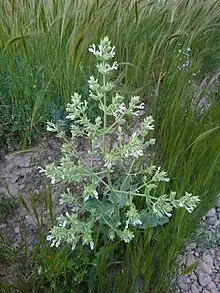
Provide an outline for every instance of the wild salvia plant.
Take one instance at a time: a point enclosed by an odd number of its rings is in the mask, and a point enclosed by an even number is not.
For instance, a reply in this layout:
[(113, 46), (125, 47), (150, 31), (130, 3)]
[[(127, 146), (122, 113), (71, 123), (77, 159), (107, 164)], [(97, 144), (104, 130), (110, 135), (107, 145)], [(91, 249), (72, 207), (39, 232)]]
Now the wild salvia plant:
[[(135, 237), (135, 230), (166, 223), (175, 208), (184, 208), (191, 213), (200, 199), (188, 193), (178, 199), (175, 192), (155, 196), (159, 182), (169, 182), (166, 172), (160, 167), (155, 166), (147, 162), (149, 147), (155, 144), (155, 139), (148, 138), (148, 134), (154, 130), (153, 119), (150, 115), (142, 119), (145, 107), (138, 96), (133, 96), (128, 100), (114, 90), (115, 85), (111, 78), (112, 71), (117, 70), (118, 66), (117, 62), (109, 62), (115, 57), (115, 48), (106, 36), (97, 47), (93, 44), (88, 49), (97, 59), (97, 69), (101, 78), (89, 77), (89, 98), (94, 100), (98, 105), (102, 115), (93, 121), (87, 117), (89, 111), (87, 101), (75, 92), (72, 98), (71, 103), (67, 104), (68, 119), (70, 120), (71, 139), (53, 123), (48, 122), (48, 131), (55, 132), (59, 138), (63, 139), (62, 152), (62, 157), (58, 166), (54, 163), (39, 171), (45, 173), (47, 177), (51, 179), (51, 183), (62, 182), (78, 184), (82, 191), (80, 195), (76, 195), (69, 188), (60, 197), (60, 204), (71, 206), (71, 210), (58, 218), (58, 225), (52, 228), (47, 238), (51, 242), (51, 246), (58, 246), (63, 243), (71, 244), (73, 251), (78, 244), (89, 245), (92, 250), (96, 244), (94, 240), (94, 231), (98, 229), (106, 240), (119, 239), (128, 243)], [(79, 150), (78, 143), (80, 139), (87, 146), (84, 152)]]

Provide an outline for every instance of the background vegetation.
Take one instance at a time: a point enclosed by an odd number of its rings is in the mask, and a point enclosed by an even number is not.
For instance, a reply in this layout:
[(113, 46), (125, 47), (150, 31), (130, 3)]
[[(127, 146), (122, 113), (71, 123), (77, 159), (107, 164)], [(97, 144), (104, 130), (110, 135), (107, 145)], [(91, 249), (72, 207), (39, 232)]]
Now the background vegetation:
[[(94, 72), (93, 61), (88, 55), (88, 45), (97, 42), (107, 34), (116, 48), (116, 55), (121, 64), (121, 69), (117, 76), (117, 81), (125, 95), (138, 94), (147, 105), (147, 111), (154, 116), (156, 123), (155, 135), (157, 142), (156, 158), (172, 179), (170, 185), (182, 195), (185, 190), (200, 196), (202, 202), (192, 216), (178, 209), (170, 222), (162, 228), (153, 228), (146, 230), (145, 236), (138, 235), (134, 243), (126, 248), (123, 255), (115, 255), (113, 246), (104, 247), (99, 254), (94, 257), (85, 252), (78, 252), (79, 259), (66, 250), (61, 257), (70, 261), (55, 274), (48, 263), (43, 262), (44, 250), (40, 249), (35, 254), (34, 262), (44, 264), (47, 269), (46, 280), (42, 277), (43, 286), (52, 292), (75, 292), (80, 278), (92, 288), (96, 288), (98, 292), (106, 292), (107, 288), (116, 292), (134, 292), (140, 277), (144, 282), (143, 292), (168, 292), (171, 278), (176, 268), (175, 260), (184, 243), (190, 238), (202, 215), (212, 207), (219, 191), (220, 159), (219, 147), (220, 143), (219, 119), (220, 111), (218, 94), (209, 94), (210, 83), (199, 92), (198, 88), (205, 76), (212, 73), (220, 67), (220, 2), (216, 0), (205, 1), (199, 0), (157, 0), (153, 1), (141, 0), (53, 0), (49, 1), (37, 0), (11, 0), (1, 2), (0, 13), (0, 131), (2, 147), (8, 139), (19, 138), (22, 147), (26, 147), (45, 134), (45, 123), (48, 119), (58, 120), (63, 117), (63, 109), (75, 90), (87, 96), (88, 91), (86, 82), (90, 72)], [(114, 282), (108, 278), (110, 265), (115, 260), (124, 262), (124, 271), (114, 278)], [(201, 111), (201, 100), (205, 97), (210, 106), (205, 111)], [(66, 276), (73, 273), (73, 264), (78, 279), (74, 282)], [(62, 252), (53, 249), (52, 253), (55, 260)], [(97, 110), (91, 104), (91, 115), (95, 115)], [(87, 273), (89, 264), (91, 268), (89, 278)], [(33, 256), (28, 256), (29, 261), (33, 261)], [(35, 292), (40, 292), (36, 285)]]

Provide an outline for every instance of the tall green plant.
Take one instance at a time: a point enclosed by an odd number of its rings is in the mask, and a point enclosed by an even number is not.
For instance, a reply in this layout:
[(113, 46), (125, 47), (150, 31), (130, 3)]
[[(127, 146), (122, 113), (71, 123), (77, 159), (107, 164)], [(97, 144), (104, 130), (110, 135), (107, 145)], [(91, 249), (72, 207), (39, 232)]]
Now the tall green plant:
[[(64, 140), (60, 165), (51, 164), (40, 170), (50, 178), (52, 183), (63, 182), (81, 184), (82, 192), (78, 197), (69, 189), (61, 195), (60, 203), (72, 206), (71, 212), (67, 212), (58, 218), (58, 225), (52, 228), (47, 238), (51, 242), (51, 246), (59, 246), (65, 243), (71, 245), (73, 250), (79, 245), (89, 245), (91, 249), (99, 254), (100, 244), (106, 246), (109, 240), (116, 243), (119, 239), (129, 244), (135, 237), (135, 233), (142, 230), (141, 234), (146, 235), (148, 227), (154, 227), (168, 222), (174, 209), (183, 208), (191, 213), (199, 201), (198, 197), (187, 193), (177, 200), (175, 191), (160, 195), (158, 185), (162, 182), (169, 182), (169, 178), (161, 168), (148, 164), (143, 157), (147, 157), (147, 148), (155, 143), (154, 139), (146, 139), (149, 132), (154, 129), (152, 116), (147, 116), (135, 126), (131, 123), (137, 121), (145, 107), (138, 96), (132, 96), (127, 104), (125, 98), (117, 93), (112, 93), (115, 84), (110, 80), (111, 72), (118, 68), (117, 61), (109, 65), (109, 61), (115, 56), (114, 47), (110, 47), (110, 42), (106, 36), (97, 47), (93, 44), (89, 49), (96, 57), (98, 62), (96, 66), (100, 74), (100, 79), (95, 79), (92, 75), (89, 80), (90, 98), (97, 102), (103, 117), (97, 117), (94, 122), (88, 118), (87, 113), (88, 109), (86, 100), (82, 100), (81, 96), (75, 93), (67, 107), (68, 117), (71, 121), (71, 139), (66, 138), (65, 133), (52, 123), (48, 123), (48, 130), (57, 133), (58, 137)], [(77, 144), (79, 138), (89, 142), (88, 157), (78, 151)], [(133, 130), (133, 135), (128, 135), (128, 130)], [(133, 245), (137, 250), (140, 247)]]

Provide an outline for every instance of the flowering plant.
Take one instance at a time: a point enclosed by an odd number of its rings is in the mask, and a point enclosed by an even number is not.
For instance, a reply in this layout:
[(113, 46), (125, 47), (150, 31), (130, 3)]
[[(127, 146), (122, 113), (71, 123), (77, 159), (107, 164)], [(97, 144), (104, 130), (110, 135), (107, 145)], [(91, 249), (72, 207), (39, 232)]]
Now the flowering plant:
[[(118, 93), (113, 90), (115, 86), (111, 79), (111, 73), (118, 68), (117, 62), (109, 63), (115, 57), (115, 47), (112, 47), (108, 37), (105, 37), (96, 48), (94, 44), (88, 49), (97, 59), (97, 69), (100, 75), (100, 79), (91, 76), (88, 82), (89, 86), (89, 98), (96, 102), (102, 114), (93, 121), (88, 116), (89, 109), (86, 101), (78, 93), (74, 93), (71, 102), (67, 105), (68, 119), (70, 119), (71, 139), (67, 138), (66, 134), (53, 123), (48, 122), (48, 131), (57, 132), (57, 136), (64, 140), (62, 147), (62, 157), (59, 165), (52, 164), (41, 170), (53, 183), (60, 182), (77, 183), (82, 189), (81, 195), (77, 196), (68, 188), (60, 197), (60, 204), (66, 204), (71, 205), (72, 211), (58, 217), (58, 225), (52, 228), (47, 238), (51, 242), (51, 246), (58, 246), (62, 243), (69, 243), (73, 249), (79, 244), (88, 245), (93, 249), (95, 242), (93, 238), (95, 228), (99, 227), (99, 231), (108, 239), (113, 240), (117, 238), (128, 243), (133, 239), (135, 230), (151, 226), (161, 225), (168, 221), (174, 208), (184, 208), (191, 213), (199, 201), (198, 197), (187, 193), (182, 198), (176, 199), (176, 192), (155, 196), (159, 182), (169, 182), (167, 174), (160, 168), (146, 163), (148, 147), (155, 144), (155, 139), (147, 139), (148, 133), (154, 130), (153, 119), (150, 115), (142, 119), (145, 107), (138, 96), (132, 96), (128, 101)], [(81, 139), (84, 139), (84, 143), (88, 145), (86, 152), (80, 152), (76, 143)]]

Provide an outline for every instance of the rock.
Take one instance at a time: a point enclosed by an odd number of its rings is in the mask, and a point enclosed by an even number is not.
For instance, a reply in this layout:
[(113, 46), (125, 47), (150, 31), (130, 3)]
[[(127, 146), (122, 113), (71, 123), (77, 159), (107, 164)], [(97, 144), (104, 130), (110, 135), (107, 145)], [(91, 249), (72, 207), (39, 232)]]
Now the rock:
[(188, 287), (188, 283), (190, 283), (190, 281), (188, 277), (186, 276), (181, 276), (178, 278), (178, 282), (177, 283), (179, 288), (184, 291), (185, 290), (186, 292), (189, 288)]
[(18, 175), (12, 175), (11, 178), (11, 183), (14, 184), (18, 181), (19, 177)]
[(23, 184), (19, 184), (21, 185), (18, 185), (19, 190), (21, 190), (25, 188), (25, 185)]
[(18, 234), (20, 233), (20, 227), (18, 225), (15, 229), (15, 233)]
[(209, 293), (211, 292), (206, 289), (203, 289), (202, 293)]
[(208, 274), (201, 272), (199, 272), (198, 276), (199, 280), (199, 284), (204, 287), (208, 285), (212, 280), (210, 276)]
[(217, 277), (216, 276), (214, 280), (215, 284), (220, 284), (220, 279)]
[(16, 241), (13, 245), (14, 249), (18, 249), (19, 247), (19, 243), (17, 242)]
[(203, 258), (204, 263), (208, 265), (209, 267), (213, 268), (213, 260), (212, 256), (208, 255), (204, 255)]
[(214, 208), (210, 210), (206, 215), (206, 217), (211, 217), (215, 216), (216, 212), (216, 209)]
[(217, 199), (216, 206), (218, 208), (220, 208), (220, 195)]
[(207, 286), (208, 291), (209, 290), (216, 289), (216, 286), (214, 282), (212, 280)]
[(184, 283), (185, 284), (190, 283), (190, 281), (188, 277), (186, 276), (180, 276), (178, 279), (178, 283)]
[(195, 257), (199, 257), (200, 256), (199, 252), (195, 251), (197, 252), (194, 253)]
[(219, 226), (220, 222), (218, 219), (214, 222), (213, 227), (216, 228)]
[(208, 217), (206, 220), (207, 224), (209, 225), (213, 225), (217, 219), (217, 216), (216, 215), (212, 217)]
[(189, 252), (186, 256), (185, 262), (186, 266), (187, 267), (188, 267), (194, 263), (195, 262), (195, 258), (193, 254), (189, 254)]
[(207, 274), (211, 275), (210, 274), (212, 273), (213, 261), (211, 265), (207, 264), (204, 262), (200, 260), (198, 263), (198, 276), (200, 272)]
[(186, 251), (190, 252), (190, 251), (195, 249), (197, 247), (197, 243), (193, 242), (189, 244), (188, 244), (186, 248)]
[(200, 292), (196, 285), (194, 284), (192, 284), (191, 287), (191, 292), (194, 293), (199, 293)]
[(218, 208), (216, 208), (216, 212), (219, 213), (220, 213), (220, 207)]
[(197, 276), (193, 273), (189, 276), (190, 280), (197, 280)]
[(180, 289), (186, 291), (188, 290), (188, 285), (183, 283), (178, 283), (179, 290)]
[(0, 229), (4, 229), (8, 226), (5, 224), (1, 224), (0, 227)]

